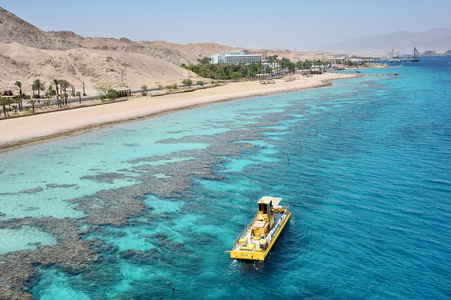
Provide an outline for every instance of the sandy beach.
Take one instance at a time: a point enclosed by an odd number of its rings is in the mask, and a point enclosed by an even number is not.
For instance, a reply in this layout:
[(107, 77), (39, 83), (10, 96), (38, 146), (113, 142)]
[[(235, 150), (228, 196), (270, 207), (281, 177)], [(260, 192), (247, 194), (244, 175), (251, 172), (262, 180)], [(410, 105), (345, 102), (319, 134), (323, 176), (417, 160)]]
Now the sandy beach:
[(213, 103), (272, 94), (290, 92), (328, 85), (333, 80), (355, 77), (354, 75), (326, 73), (309, 77), (296, 77), (296, 80), (276, 79), (273, 84), (263, 84), (258, 81), (236, 82), (211, 88), (199, 89), (192, 92), (171, 94), (157, 97), (131, 97), (126, 101), (76, 109), (57, 111), (49, 113), (17, 118), (0, 119), (0, 125), (3, 129), (0, 133), (0, 153), (36, 144), (77, 135), (106, 126), (153, 117), (185, 109), (189, 109)]

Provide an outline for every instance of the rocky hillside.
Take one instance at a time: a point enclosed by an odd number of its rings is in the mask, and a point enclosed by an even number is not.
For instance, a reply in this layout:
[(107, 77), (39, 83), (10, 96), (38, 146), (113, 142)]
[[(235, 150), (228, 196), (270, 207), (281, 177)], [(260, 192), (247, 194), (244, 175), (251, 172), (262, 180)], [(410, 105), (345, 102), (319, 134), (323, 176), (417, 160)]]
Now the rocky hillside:
[[(65, 79), (73, 85), (77, 91), (81, 91), (84, 82), (88, 95), (97, 95), (97, 87), (109, 87), (126, 86), (132, 89), (139, 89), (143, 84), (149, 87), (164, 86), (175, 83), (180, 84), (182, 80), (191, 77), (194, 81), (205, 80), (181, 67), (182, 64), (188, 65), (197, 63), (198, 59), (226, 51), (237, 50), (236, 48), (210, 43), (202, 43), (181, 45), (162, 41), (142, 42), (135, 42), (125, 38), (118, 39), (94, 37), (84, 37), (70, 31), (55, 31), (45, 32), (21, 19), (4, 9), (0, 7), (0, 91), (8, 90), (19, 91), (14, 86), (15, 81), (21, 81), (24, 93), (31, 94), (31, 84), (36, 78), (46, 83), (46, 89), (56, 79)], [(318, 53), (310, 53), (283, 51), (268, 51), (267, 54), (290, 58), (294, 61), (301, 59), (314, 58)]]
[(204, 46), (188, 45), (179, 45), (162, 42), (134, 42), (125, 38), (120, 39), (104, 38), (86, 38), (69, 31), (58, 31), (46, 32), (39, 29), (0, 7), (0, 91), (7, 90), (16, 90), (14, 83), (18, 80), (22, 82), (24, 92), (31, 94), (31, 83), (36, 79), (40, 79), (48, 87), (54, 79), (65, 79), (73, 85), (77, 91), (81, 91), (84, 82), (88, 94), (97, 94), (97, 87), (109, 87), (126, 86), (132, 89), (139, 89), (143, 84), (152, 87), (161, 85), (163, 86), (176, 83), (180, 84), (182, 80), (190, 77), (195, 80), (202, 80), (198, 76), (181, 67), (182, 64), (196, 64), (198, 59), (222, 51), (227, 51), (232, 48), (215, 44), (204, 44)]
[(77, 45), (63, 39), (59, 39), (55, 38), (43, 31), (30, 24), (11, 13), (0, 7), (0, 42), (5, 43), (11, 43), (15, 42), (27, 46), (40, 49), (65, 50), (77, 47)]

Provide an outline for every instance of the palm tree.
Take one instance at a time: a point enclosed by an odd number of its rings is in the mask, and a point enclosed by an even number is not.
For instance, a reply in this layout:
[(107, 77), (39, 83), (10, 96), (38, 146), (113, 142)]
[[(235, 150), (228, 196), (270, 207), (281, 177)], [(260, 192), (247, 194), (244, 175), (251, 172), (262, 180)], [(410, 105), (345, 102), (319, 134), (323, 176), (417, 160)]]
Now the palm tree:
[(61, 89), (61, 91), (67, 92), (67, 88), (70, 87), (70, 83), (66, 80), (59, 80), (60, 85)]
[(8, 98), (5, 98), (0, 95), (0, 105), (2, 105), (3, 109), (4, 116), (6, 119), (7, 115), (6, 106), (8, 103)]
[(32, 86), (32, 90), (34, 91), (37, 90), (38, 92), (38, 98), (40, 98), (40, 91), (43, 90), (41, 91), (45, 90), (45, 88), (44, 83), (39, 80), (41, 79), (37, 79), (33, 82)]
[[(60, 85), (61, 89), (61, 91), (64, 91), (64, 94), (67, 95), (66, 93), (67, 89), (70, 85), (70, 83), (66, 80), (59, 80)], [(67, 96), (63, 97), (65, 98), (65, 105), (67, 105)]]
[(22, 83), (20, 81), (16, 81), (15, 83), (15, 87), (16, 85), (19, 89), (19, 96), (22, 96), (22, 88), (21, 90), (22, 86)]
[(59, 81), (56, 79), (54, 79), (53, 82), (55, 84), (56, 90), (56, 94), (59, 95), (59, 87), (58, 89)]
[(19, 96), (18, 100), (19, 98), (18, 104), (19, 102), (19, 109), (21, 112), (22, 108), (22, 101), (23, 97), (22, 92), (22, 85), (21, 81), (16, 81), (15, 84), (19, 89)]
[(35, 111), (35, 106), (36, 100), (32, 99), (34, 100), (29, 100), (29, 104), (30, 102), (32, 106), (32, 112), (34, 115)]
[(63, 93), (62, 97), (63, 97), (65, 101), (64, 100), (66, 106), (67, 104), (68, 95), (65, 91), (65, 93)]

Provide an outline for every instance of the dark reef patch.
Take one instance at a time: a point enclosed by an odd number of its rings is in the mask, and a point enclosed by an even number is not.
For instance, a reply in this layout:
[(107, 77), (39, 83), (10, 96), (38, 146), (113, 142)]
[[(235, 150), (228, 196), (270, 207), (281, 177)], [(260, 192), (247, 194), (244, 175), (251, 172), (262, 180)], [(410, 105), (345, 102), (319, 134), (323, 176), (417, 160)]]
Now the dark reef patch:
[[(250, 144), (249, 141), (260, 139), (265, 126), (277, 125), (277, 119), (261, 118), (259, 123), (244, 130), (230, 130), (224, 133), (215, 135), (193, 135), (175, 139), (171, 138), (158, 141), (158, 143), (200, 143), (212, 145), (204, 149), (178, 151), (164, 155), (138, 158), (127, 162), (135, 166), (115, 172), (84, 176), (80, 179), (103, 183), (114, 184), (116, 180), (131, 179), (135, 184), (128, 186), (97, 191), (93, 194), (69, 200), (85, 215), (79, 219), (56, 219), (51, 217), (14, 219), (0, 221), (0, 228), (20, 228), (24, 226), (32, 226), (52, 234), (58, 242), (54, 246), (38, 245), (36, 250), (22, 250), (0, 255), (0, 299), (21, 299), (32, 298), (29, 288), (39, 279), (39, 268), (55, 268), (68, 274), (78, 274), (82, 276), (73, 279), (73, 285), (80, 285), (80, 290), (88, 280), (93, 288), (106, 286), (121, 279), (117, 260), (122, 259), (135, 264), (150, 264), (156, 267), (167, 266), (190, 275), (196, 275), (199, 270), (198, 266), (203, 260), (192, 249), (168, 237), (167, 233), (161, 232), (154, 235), (144, 235), (145, 239), (157, 247), (147, 251), (128, 249), (121, 252), (117, 246), (106, 243), (99, 238), (87, 239), (90, 235), (120, 237), (125, 235), (119, 228), (145, 224), (146, 228), (155, 229), (161, 223), (171, 227), (180, 214), (176, 212), (153, 213), (153, 208), (143, 203), (149, 194), (162, 199), (179, 201), (189, 194), (195, 179), (199, 178), (211, 180), (228, 180), (224, 175), (217, 175), (218, 165), (228, 157), (237, 156), (264, 148)], [(217, 242), (215, 237), (186, 229), (186, 238), (198, 241), (201, 248)], [(214, 213), (200, 203), (184, 202), (184, 210), (189, 213)], [(77, 185), (49, 183), (46, 188), (69, 188)], [(42, 187), (20, 191), (20, 193), (29, 194), (41, 192)], [(125, 147), (137, 147), (140, 143), (129, 143)], [(212, 217), (208, 224), (219, 225)], [(110, 226), (120, 231), (106, 230)], [(165, 163), (158, 165), (151, 164), (160, 161)], [(103, 145), (100, 143), (90, 143), (89, 145)], [(99, 173), (100, 169), (90, 169)], [(154, 176), (162, 173), (166, 176)], [(132, 173), (133, 177), (126, 175)]]
[(96, 175), (89, 175), (83, 176), (79, 179), (86, 179), (94, 181), (100, 183), (110, 183), (110, 184), (114, 183), (115, 180), (120, 179), (126, 178), (129, 176), (126, 176), (123, 174), (113, 172), (111, 173), (104, 173)]

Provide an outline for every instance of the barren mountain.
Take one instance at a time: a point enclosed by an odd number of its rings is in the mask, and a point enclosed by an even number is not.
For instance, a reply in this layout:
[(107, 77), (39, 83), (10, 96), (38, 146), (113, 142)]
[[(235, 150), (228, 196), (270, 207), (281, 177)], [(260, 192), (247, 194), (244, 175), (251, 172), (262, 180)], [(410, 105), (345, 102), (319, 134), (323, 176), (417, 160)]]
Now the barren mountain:
[(46, 49), (67, 50), (78, 46), (67, 41), (66, 40), (54, 38), (43, 31), (30, 24), (11, 13), (0, 7), (0, 42), (5, 43), (11, 43), (15, 42), (38, 49)]
[(37, 49), (14, 43), (9, 44), (0, 44), (0, 90), (13, 90), (15, 80), (22, 81), (24, 93), (31, 94), (31, 83), (36, 79), (41, 79), (47, 87), (56, 79), (64, 79), (70, 82), (80, 92), (84, 82), (89, 95), (95, 95), (97, 87), (111, 87), (126, 86), (132, 89), (139, 89), (143, 84), (150, 87), (163, 86), (176, 83), (180, 84), (182, 80), (190, 77), (195, 80), (202, 80), (197, 75), (168, 61), (148, 55), (137, 53), (131, 53), (123, 51), (90, 49), (84, 48), (73, 49), (65, 51)]
[[(182, 45), (160, 41), (147, 41), (135, 42), (123, 37), (119, 39), (95, 37), (84, 37), (70, 31), (54, 31), (46, 32), (39, 29), (0, 7), (0, 91), (9, 90), (19, 91), (14, 86), (15, 81), (22, 81), (23, 91), (28, 94), (32, 94), (31, 85), (36, 78), (44, 82), (47, 89), (54, 79), (65, 79), (73, 85), (77, 91), (81, 91), (84, 82), (88, 95), (97, 95), (96, 87), (111, 87), (126, 86), (132, 89), (139, 89), (143, 85), (150, 87), (171, 85), (175, 83), (180, 84), (182, 80), (189, 77), (194, 81), (201, 80), (208, 81), (181, 67), (181, 65), (197, 64), (200, 58), (209, 57), (214, 54), (239, 49), (212, 43), (203, 43)], [(267, 55), (276, 55), (289, 58), (294, 61), (321, 57), (319, 53), (312, 53), (276, 50), (272, 51), (267, 50)]]
[(97, 38), (86, 38), (69, 31), (51, 32), (45, 32), (26, 22), (0, 7), (0, 91), (15, 89), (14, 84), (17, 80), (22, 82), (24, 92), (31, 94), (31, 83), (36, 79), (43, 81), (47, 88), (56, 79), (65, 79), (73, 85), (77, 91), (81, 91), (84, 82), (89, 95), (97, 94), (96, 87), (109, 87), (126, 86), (132, 89), (139, 89), (143, 84), (150, 87), (178, 83), (189, 77), (201, 80), (197, 75), (184, 69), (179, 65), (197, 63), (197, 55), (183, 53), (170, 47), (154, 47), (148, 43), (131, 41), (125, 38), (119, 39)]

